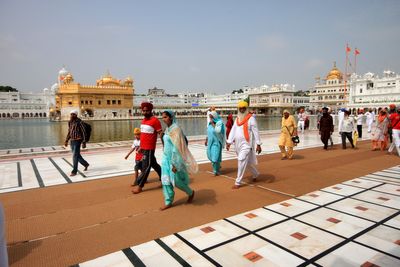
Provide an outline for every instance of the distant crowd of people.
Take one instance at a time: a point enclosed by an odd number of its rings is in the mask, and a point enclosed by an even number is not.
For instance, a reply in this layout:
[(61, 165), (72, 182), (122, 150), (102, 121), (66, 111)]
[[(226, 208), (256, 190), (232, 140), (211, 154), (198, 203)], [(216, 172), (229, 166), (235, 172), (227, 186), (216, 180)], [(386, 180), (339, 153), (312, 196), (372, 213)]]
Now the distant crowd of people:
[[(368, 109), (364, 114), (364, 109), (359, 109), (356, 114), (352, 114), (348, 109), (343, 108), (338, 111), (338, 131), (342, 141), (342, 148), (346, 150), (346, 140), (348, 140), (352, 148), (356, 148), (356, 143), (358, 139), (362, 139), (363, 135), (363, 126), (365, 120), (368, 133), (371, 133), (371, 146), (373, 151), (378, 150), (384, 151), (387, 149), (388, 153), (392, 153), (395, 148), (400, 157), (400, 106), (397, 107), (393, 104), (386, 108), (379, 108), (377, 117), (372, 109)], [(318, 118), (318, 127), (321, 140), (324, 145), (324, 149), (328, 149), (328, 141), (331, 140), (331, 147), (333, 144), (332, 137), (331, 137), (334, 131), (334, 119), (328, 107), (324, 107), (321, 114)]]

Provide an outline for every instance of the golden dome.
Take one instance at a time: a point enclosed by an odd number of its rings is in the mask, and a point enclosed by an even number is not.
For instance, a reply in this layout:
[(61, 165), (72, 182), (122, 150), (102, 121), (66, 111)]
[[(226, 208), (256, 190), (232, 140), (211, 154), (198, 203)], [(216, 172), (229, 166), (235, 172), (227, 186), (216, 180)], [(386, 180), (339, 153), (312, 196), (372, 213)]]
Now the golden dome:
[(71, 73), (69, 73), (64, 77), (63, 82), (64, 80), (64, 83), (68, 84), (66, 83), (70, 83), (74, 81), (73, 77)]
[(332, 69), (328, 74), (326, 78), (326, 80), (333, 80), (335, 79), (342, 80), (342, 74), (340, 70), (336, 67), (336, 62), (334, 62), (334, 65)]
[(101, 79), (97, 80), (97, 85), (115, 85), (120, 86), (121, 83), (120, 80), (114, 79), (109, 72), (108, 70), (106, 75), (101, 77)]

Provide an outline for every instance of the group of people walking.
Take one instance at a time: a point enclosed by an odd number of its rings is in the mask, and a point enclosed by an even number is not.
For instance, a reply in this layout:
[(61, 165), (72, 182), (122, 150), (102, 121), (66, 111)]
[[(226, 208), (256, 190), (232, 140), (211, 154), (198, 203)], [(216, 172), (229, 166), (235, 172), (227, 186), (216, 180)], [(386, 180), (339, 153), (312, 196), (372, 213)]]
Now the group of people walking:
[[(351, 115), (349, 110), (342, 108), (338, 113), (338, 117), (339, 121), (338, 130), (342, 140), (342, 148), (346, 150), (346, 139), (348, 140), (352, 148), (355, 148), (355, 142), (358, 138), (362, 138), (363, 134), (362, 130), (364, 117), (367, 125), (367, 131), (371, 133), (372, 151), (379, 150), (383, 151), (387, 149), (390, 154), (396, 147), (398, 155), (400, 156), (400, 106), (396, 107), (393, 103), (388, 108), (380, 109), (377, 118), (371, 108), (364, 115), (364, 110), (360, 109), (355, 116)], [(334, 121), (329, 112), (329, 108), (325, 106), (322, 110), (322, 115), (319, 120), (318, 123), (321, 140), (324, 145), (324, 149), (328, 149), (328, 141), (331, 140), (331, 145), (333, 145), (332, 136), (334, 129)], [(391, 143), (390, 147), (388, 148), (389, 143)]]
[[(147, 181), (151, 168), (155, 170), (161, 182), (165, 201), (165, 205), (160, 209), (164, 210), (171, 207), (174, 199), (174, 188), (176, 187), (185, 192), (188, 196), (187, 202), (192, 202), (195, 194), (194, 190), (189, 187), (189, 174), (197, 173), (198, 169), (196, 161), (188, 148), (188, 141), (182, 130), (177, 123), (174, 111), (166, 109), (162, 114), (162, 119), (166, 126), (164, 132), (159, 120), (153, 114), (153, 107), (151, 103), (146, 102), (141, 104), (142, 113), (144, 117), (139, 128), (134, 129), (135, 138), (132, 146), (125, 158), (126, 160), (135, 151), (135, 175), (132, 192), (136, 194), (141, 193)], [(232, 114), (229, 115), (225, 125), (214, 107), (209, 110), (207, 118), (207, 137), (205, 143), (207, 150), (207, 156), (211, 163), (213, 175), (217, 176), (221, 174), (222, 151), (225, 147), (229, 151), (233, 143), (238, 160), (237, 173), (233, 189), (240, 188), (245, 171), (249, 167), (254, 180), (260, 175), (256, 167), (257, 163), (256, 153), (261, 153), (261, 141), (255, 116), (250, 112), (248, 103), (241, 100), (238, 104), (238, 112), (235, 121)], [(370, 110), (365, 115), (361, 109), (356, 116), (351, 116), (349, 110), (343, 109), (338, 113), (339, 121), (338, 126), (342, 141), (342, 148), (346, 150), (346, 139), (350, 142), (351, 148), (356, 148), (352, 133), (362, 139), (362, 128), (364, 115), (366, 116), (368, 131), (372, 133), (372, 150), (386, 150), (389, 142), (393, 142), (387, 151), (392, 152), (395, 148), (400, 157), (400, 108), (390, 104), (390, 109), (380, 109), (377, 120)], [(303, 132), (304, 128), (303, 122), (308, 119), (304, 112), (300, 113), (301, 120), (297, 123), (288, 110), (284, 110), (281, 122), (281, 131), (279, 139), (279, 147), (282, 160), (293, 160), (293, 150), (298, 141), (297, 131), (298, 125)], [(67, 137), (65, 143), (67, 147), (69, 139), (73, 155), (73, 169), (70, 175), (75, 176), (80, 162), (86, 171), (90, 164), (84, 160), (80, 153), (80, 146), (84, 147), (87, 141), (84, 124), (77, 116), (77, 112), (72, 110)], [(334, 120), (328, 107), (323, 107), (321, 116), (318, 121), (319, 134), (325, 149), (328, 149), (329, 140), (333, 146), (332, 135), (334, 131)], [(158, 138), (160, 138), (163, 145), (163, 154), (161, 166), (156, 162), (155, 151)], [(376, 120), (375, 128), (371, 125)]]
[[(150, 169), (153, 168), (160, 178), (162, 186), (165, 204), (161, 209), (162, 211), (171, 207), (174, 199), (174, 188), (176, 187), (185, 192), (188, 196), (188, 203), (192, 202), (195, 194), (194, 190), (189, 187), (189, 174), (195, 174), (198, 170), (198, 166), (193, 156), (188, 148), (188, 142), (186, 137), (176, 121), (175, 113), (171, 110), (165, 110), (162, 114), (162, 119), (166, 126), (165, 130), (162, 132), (161, 124), (157, 118), (152, 115), (153, 104), (149, 103), (142, 103), (141, 107), (144, 118), (141, 123), (140, 129), (134, 129), (135, 139), (131, 149), (125, 157), (127, 159), (132, 152), (136, 151), (135, 180), (132, 191), (135, 194), (141, 193), (149, 175)], [(214, 110), (210, 110), (208, 117), (207, 136), (205, 143), (207, 147), (207, 157), (211, 162), (214, 175), (216, 176), (220, 175), (222, 156), (222, 150), (225, 146), (228, 151), (231, 145), (235, 143), (235, 150), (238, 156), (238, 174), (233, 188), (236, 189), (240, 188), (242, 178), (248, 165), (255, 180), (259, 174), (255, 166), (257, 164), (256, 153), (261, 153), (261, 143), (257, 126), (256, 120), (248, 110), (248, 103), (242, 100), (238, 105), (238, 114), (237, 118), (234, 122), (232, 115), (225, 126), (218, 113)], [(159, 136), (163, 144), (163, 154), (160, 167), (154, 155), (158, 136)]]

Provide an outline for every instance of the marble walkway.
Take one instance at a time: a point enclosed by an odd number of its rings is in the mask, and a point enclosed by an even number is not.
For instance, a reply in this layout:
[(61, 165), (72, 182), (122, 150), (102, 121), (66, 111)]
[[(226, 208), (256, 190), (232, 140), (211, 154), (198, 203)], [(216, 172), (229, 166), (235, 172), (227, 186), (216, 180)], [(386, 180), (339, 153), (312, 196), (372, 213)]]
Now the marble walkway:
[[(62, 146), (52, 147), (26, 148), (0, 151), (0, 194), (10, 192), (43, 187), (72, 183), (104, 178), (133, 174), (134, 158), (134, 154), (127, 160), (123, 159), (129, 150), (132, 141), (120, 141), (118, 142), (113, 142), (89, 144), (87, 149), (83, 150), (82, 155), (90, 164), (88, 171), (78, 171), (77, 175), (73, 177), (68, 176), (72, 169), (72, 158), (71, 153)], [(209, 162), (206, 155), (206, 148), (204, 145), (204, 137), (197, 137), (189, 140), (189, 149), (195, 157), (199, 164), (205, 163)], [(279, 137), (279, 133), (275, 132), (262, 132), (261, 135), (263, 152), (260, 155), (275, 153), (280, 150), (277, 145)], [(299, 134), (301, 143), (295, 149), (302, 149), (321, 146), (321, 142), (316, 131), (307, 131), (303, 134)], [(230, 151), (223, 150), (223, 160), (227, 160), (236, 158), (233, 145)], [(162, 145), (158, 143), (156, 151), (156, 157), (160, 163), (162, 153)], [(335, 132), (333, 136), (335, 145), (341, 143), (339, 135)], [(369, 134), (363, 140), (369, 139)], [(82, 170), (82, 166), (78, 167)]]
[(189, 229), (131, 247), (76, 265), (81, 267), (104, 266), (275, 266), (400, 266), (400, 165), (376, 172), (278, 203), (263, 207)]

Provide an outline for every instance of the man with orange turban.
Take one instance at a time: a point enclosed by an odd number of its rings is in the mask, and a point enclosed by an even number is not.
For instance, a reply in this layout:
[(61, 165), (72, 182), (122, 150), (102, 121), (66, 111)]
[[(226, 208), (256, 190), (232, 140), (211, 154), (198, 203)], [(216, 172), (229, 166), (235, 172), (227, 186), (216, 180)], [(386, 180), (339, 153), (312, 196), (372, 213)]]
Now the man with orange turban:
[(240, 101), (238, 104), (238, 114), (234, 124), (230, 132), (227, 142), (227, 150), (229, 151), (231, 144), (235, 142), (235, 150), (238, 157), (238, 172), (236, 180), (233, 189), (237, 189), (239, 188), (247, 166), (249, 165), (251, 171), (253, 176), (254, 181), (259, 174), (259, 173), (256, 167), (257, 163), (256, 152), (261, 154), (261, 142), (259, 134), (256, 119), (248, 111), (248, 102), (244, 101)]

